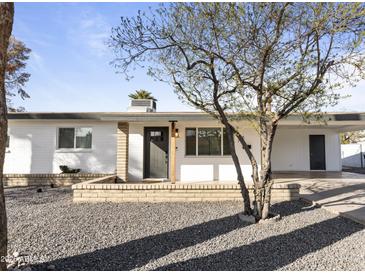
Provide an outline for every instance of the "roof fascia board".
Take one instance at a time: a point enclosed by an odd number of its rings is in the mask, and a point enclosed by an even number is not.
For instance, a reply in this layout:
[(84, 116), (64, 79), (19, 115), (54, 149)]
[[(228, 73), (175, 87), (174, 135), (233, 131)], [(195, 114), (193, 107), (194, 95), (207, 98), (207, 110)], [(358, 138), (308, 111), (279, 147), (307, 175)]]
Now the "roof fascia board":
[[(213, 117), (205, 113), (179, 113), (173, 112), (167, 113), (126, 113), (128, 112), (120, 113), (100, 113), (94, 112), (96, 113), (8, 113), (8, 120), (31, 120), (35, 119), (46, 120), (88, 120), (111, 121), (141, 122), (146, 121), (152, 121), (156, 122), (173, 120), (182, 121), (194, 121), (215, 120)], [(323, 124), (323, 121), (330, 123), (334, 122), (339, 123), (344, 123), (348, 122), (352, 124), (361, 124), (365, 122), (365, 113), (331, 113), (325, 114), (322, 121), (318, 121), (312, 120), (311, 123), (319, 122)], [(292, 121), (304, 123), (301, 115), (292, 114), (279, 122), (285, 124)], [(246, 120), (243, 115), (238, 121)]]

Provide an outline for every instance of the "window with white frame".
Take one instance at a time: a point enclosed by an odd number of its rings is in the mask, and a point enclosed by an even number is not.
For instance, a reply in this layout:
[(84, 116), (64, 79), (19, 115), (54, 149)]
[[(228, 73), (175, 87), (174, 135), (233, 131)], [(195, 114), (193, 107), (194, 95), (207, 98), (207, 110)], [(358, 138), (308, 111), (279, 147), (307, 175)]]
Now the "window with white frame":
[(61, 149), (72, 149), (76, 148), (81, 149), (88, 149), (92, 148), (92, 128), (82, 127), (73, 128), (69, 127), (71, 128), (59, 128), (58, 131), (58, 148)]
[(221, 128), (186, 128), (185, 133), (185, 154), (188, 156), (216, 156), (229, 155), (230, 153), (229, 145), (227, 135), (225, 129)]

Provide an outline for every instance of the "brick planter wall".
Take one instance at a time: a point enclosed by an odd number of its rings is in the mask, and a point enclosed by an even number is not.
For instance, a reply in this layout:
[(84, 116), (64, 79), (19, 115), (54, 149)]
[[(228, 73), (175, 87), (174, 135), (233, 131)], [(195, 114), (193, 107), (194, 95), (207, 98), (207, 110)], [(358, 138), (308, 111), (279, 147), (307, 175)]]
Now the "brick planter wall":
[[(86, 182), (73, 185), (73, 200), (76, 202), (178, 202), (201, 201), (225, 201), (229, 200), (238, 201), (242, 201), (239, 185), (235, 184), (182, 184), (170, 184), (166, 183), (156, 184), (96, 184), (92, 182)], [(278, 202), (295, 200), (299, 199), (299, 184), (275, 184), (272, 190), (272, 202)], [(252, 195), (252, 188), (249, 193)]]
[(9, 187), (28, 186), (49, 185), (52, 183), (58, 186), (64, 186), (71, 185), (86, 181), (93, 179), (104, 177), (109, 174), (101, 174), (81, 173), (76, 174), (4, 174), (3, 178), (4, 182), (4, 186)]

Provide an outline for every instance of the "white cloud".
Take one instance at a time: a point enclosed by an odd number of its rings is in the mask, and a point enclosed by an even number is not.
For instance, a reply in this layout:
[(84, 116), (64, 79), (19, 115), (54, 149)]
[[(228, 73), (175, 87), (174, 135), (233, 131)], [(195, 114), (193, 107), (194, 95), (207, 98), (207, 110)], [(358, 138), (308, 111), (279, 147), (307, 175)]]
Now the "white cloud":
[(82, 29), (86, 29), (94, 26), (96, 22), (94, 21), (96, 20), (88, 19), (83, 19), (85, 20), (81, 20), (80, 25), (80, 26)]
[(37, 53), (37, 52), (33, 50), (30, 54), (30, 60), (29, 65), (33, 71), (38, 72), (43, 72), (45, 69), (44, 60), (42, 56)]
[(108, 34), (106, 33), (89, 33), (86, 38), (86, 42), (91, 51), (99, 57), (105, 56), (108, 51), (108, 48), (106, 44), (106, 41), (108, 37)]
[(110, 34), (111, 27), (102, 15), (89, 11), (82, 14), (81, 13), (80, 20), (76, 23), (76, 27), (71, 30), (70, 33), (71, 38), (75, 43), (83, 45), (89, 50), (89, 52), (97, 57), (104, 57), (108, 52), (108, 46), (105, 44)]
[(25, 22), (23, 18), (19, 17), (16, 17), (14, 21), (13, 35), (17, 38), (21, 40), (23, 42), (28, 46), (34, 45), (42, 47), (50, 47), (54, 45), (54, 37), (52, 34), (39, 31), (36, 29), (31, 28), (27, 22)]

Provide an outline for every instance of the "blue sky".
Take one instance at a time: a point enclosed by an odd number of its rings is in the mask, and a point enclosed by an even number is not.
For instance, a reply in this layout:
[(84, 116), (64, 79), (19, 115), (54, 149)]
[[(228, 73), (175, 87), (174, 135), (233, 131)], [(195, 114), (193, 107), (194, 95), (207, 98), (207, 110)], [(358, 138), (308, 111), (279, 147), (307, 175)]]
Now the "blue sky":
[[(164, 83), (154, 81), (142, 70), (136, 71), (132, 80), (126, 81), (122, 75), (116, 74), (114, 68), (108, 63), (113, 59), (113, 55), (109, 48), (105, 45), (105, 41), (110, 35), (111, 28), (118, 25), (120, 16), (134, 15), (140, 10), (147, 10), (149, 6), (156, 6), (156, 3), (15, 3), (15, 16), (13, 32), (14, 36), (25, 43), (32, 51), (27, 70), (32, 74), (26, 89), (32, 98), (23, 101), (17, 97), (14, 101), (15, 105), (22, 105), (29, 111), (125, 111), (128, 104), (128, 94), (137, 89), (145, 89), (151, 91), (158, 100), (158, 111), (177, 111), (192, 110), (192, 108), (180, 103), (173, 91), (172, 87)], [(365, 111), (365, 82), (361, 82), (356, 88), (344, 90), (344, 94), (352, 94), (351, 98), (342, 100), (335, 108), (328, 110), (341, 111)]]
[(105, 44), (105, 40), (110, 36), (111, 28), (118, 25), (121, 16), (134, 15), (140, 10), (147, 10), (149, 6), (156, 6), (157, 3), (16, 3), (13, 33), (15, 37), (24, 42), (32, 51), (27, 70), (32, 74), (26, 88), (32, 98), (23, 101), (18, 98), (14, 100), (14, 104), (24, 106), (27, 111), (125, 111), (129, 101), (127, 95), (137, 89), (148, 89), (158, 100), (158, 111), (189, 110), (193, 109), (181, 103), (173, 92), (173, 88), (165, 83), (157, 82), (148, 76), (145, 71), (135, 71), (133, 80), (126, 81), (124, 76), (116, 74), (114, 69), (109, 63), (113, 58), (113, 54)]

